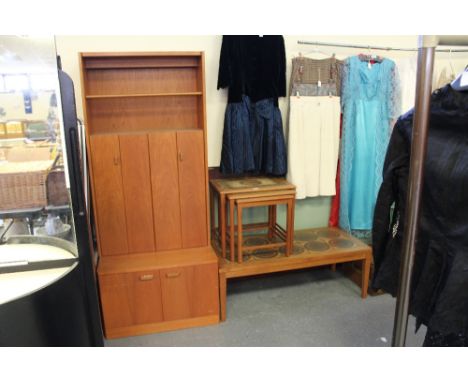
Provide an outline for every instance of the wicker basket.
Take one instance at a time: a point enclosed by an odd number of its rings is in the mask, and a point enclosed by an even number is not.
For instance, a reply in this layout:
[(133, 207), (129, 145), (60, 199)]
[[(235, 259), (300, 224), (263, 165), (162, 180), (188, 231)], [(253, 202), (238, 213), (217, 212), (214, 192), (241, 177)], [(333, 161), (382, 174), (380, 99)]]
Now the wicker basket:
[(0, 166), (0, 210), (20, 209), (47, 206), (47, 201), (46, 180), (53, 163), (52, 159), (47, 161), (11, 162)]

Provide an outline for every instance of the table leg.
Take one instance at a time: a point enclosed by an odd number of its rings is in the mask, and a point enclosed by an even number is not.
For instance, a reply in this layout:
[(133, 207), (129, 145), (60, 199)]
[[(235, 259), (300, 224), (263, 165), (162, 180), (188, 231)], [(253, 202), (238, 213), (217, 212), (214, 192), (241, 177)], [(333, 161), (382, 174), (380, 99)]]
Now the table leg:
[(361, 294), (362, 298), (366, 298), (368, 293), (369, 280), (370, 274), (370, 270), (371, 260), (370, 256), (368, 256), (363, 260), (362, 261), (362, 271), (361, 290)]
[(294, 197), (292, 200), (291, 198), (291, 253), (293, 252), (294, 242), (294, 235), (295, 217), (295, 203), (296, 201)]
[(230, 232), (229, 236), (230, 252), (230, 261), (233, 262), (235, 261), (235, 227), (234, 216), (235, 210), (234, 201), (232, 198), (229, 202), (229, 210), (230, 226), (229, 224)]
[(225, 321), (226, 319), (226, 309), (227, 287), (227, 283), (226, 274), (224, 273), (219, 273), (219, 293), (220, 299), (219, 297), (220, 305), (220, 321)]
[(331, 270), (332, 272), (336, 272), (336, 264), (332, 264), (331, 266)]
[(273, 219), (273, 206), (268, 206), (268, 239), (271, 240), (273, 239), (274, 225), (275, 223)]
[(242, 206), (238, 205), (237, 206), (237, 232), (238, 230), (237, 240), (238, 262), (241, 263), (243, 262), (243, 250), (242, 219), (242, 210), (243, 210)]
[(221, 243), (222, 257), (226, 259), (226, 200), (225, 196), (221, 194), (219, 197), (219, 215), (220, 221), (219, 223), (221, 231)]
[(272, 222), (274, 228), (277, 222), (277, 206), (275, 203), (272, 207)]
[(34, 235), (34, 221), (32, 217), (27, 217), (26, 220), (28, 224), (29, 233), (30, 235)]
[(288, 200), (287, 203), (287, 214), (286, 229), (287, 233), (286, 238), (286, 256), (290, 256), (292, 252), (293, 234), (293, 213), (292, 215), (293, 209), (292, 200)]
[(209, 193), (210, 213), (210, 218), (211, 236), (211, 240), (212, 242), (215, 240), (216, 234), (215, 220), (214, 213), (215, 206), (214, 205), (214, 199), (213, 190), (210, 184), (209, 189)]

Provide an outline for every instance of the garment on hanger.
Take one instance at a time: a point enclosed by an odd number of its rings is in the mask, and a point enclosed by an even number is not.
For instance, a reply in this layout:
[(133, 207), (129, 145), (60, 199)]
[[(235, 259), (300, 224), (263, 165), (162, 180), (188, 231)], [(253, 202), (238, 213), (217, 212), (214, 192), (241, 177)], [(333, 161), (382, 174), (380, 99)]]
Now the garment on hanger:
[(434, 90), (441, 88), (450, 83), (454, 80), (456, 76), (455, 73), (451, 73), (450, 69), (446, 67), (442, 67), (444, 68), (440, 68), (440, 72), (435, 74), (434, 76), (433, 89)]
[[(426, 345), (453, 341), (450, 339), (468, 337), (468, 200), (466, 193), (468, 186), (468, 92), (457, 92), (448, 85), (431, 95), (426, 158), (424, 166), (424, 179), (413, 271), (413, 276), (410, 294), (410, 313), (416, 317), (418, 326), (424, 323), (428, 328)], [(374, 271), (372, 285), (375, 289), (382, 289), (395, 296), (397, 292), (404, 230), (407, 218), (405, 209), (406, 205), (414, 111), (412, 110), (399, 119), (393, 131), (385, 160), (383, 182), (378, 195), (373, 224), (373, 243)]]
[(296, 186), (296, 198), (300, 199), (322, 195), (326, 196), (335, 195), (336, 191), (336, 174), (339, 146), (340, 108), (339, 87), (341, 83), (341, 62), (334, 57), (319, 60), (303, 57), (297, 57), (292, 60), (292, 68), (290, 84), (290, 105), (288, 139), (288, 180)]
[(300, 199), (322, 195), (330, 196), (336, 194), (335, 183), (339, 146), (340, 102), (340, 98), (327, 96), (314, 97), (292, 96), (290, 100), (290, 121), (288, 143), (289, 147), (288, 168), (288, 180), (296, 186), (296, 198)]
[(306, 57), (296, 57), (292, 59), (292, 67), (289, 93), (291, 96), (296, 94), (293, 89), (294, 86), (300, 84), (310, 84), (317, 85), (320, 80), (321, 85), (335, 85), (336, 92), (329, 95), (340, 96), (341, 92), (341, 81), (343, 61), (341, 61), (333, 57), (322, 59), (314, 59)]
[(417, 55), (412, 55), (414, 56), (408, 57), (398, 58), (394, 60), (397, 66), (400, 80), (401, 88), (401, 109), (403, 113), (404, 113), (411, 109), (415, 106), (416, 83), (417, 71)]
[(238, 175), (248, 173), (283, 176), (287, 173), (287, 158), (281, 114), (278, 105), (278, 97), (286, 96), (286, 73), (284, 40), (282, 36), (223, 36), (218, 77), (218, 89), (228, 87), (228, 103), (225, 114), (223, 138), (220, 169), (223, 174)]
[(228, 88), (228, 103), (241, 102), (243, 96), (248, 96), (253, 103), (263, 99), (274, 99), (277, 106), (277, 98), (286, 96), (286, 61), (284, 40), (281, 35), (272, 36), (244, 35), (237, 36), (231, 35), (223, 36), (220, 56), (217, 89)]
[(450, 333), (452, 334), (442, 334), (439, 332), (429, 329), (428, 329), (423, 343), (423, 347), (468, 347), (468, 336), (460, 333), (456, 334)]
[[(338, 159), (335, 183), (336, 191), (335, 195), (332, 197), (330, 210), (329, 221), (328, 223), (329, 227), (337, 227), (339, 223), (339, 218), (340, 196), (340, 163)], [(340, 123), (340, 139), (341, 141), (342, 129), (342, 116), (341, 114)]]
[(371, 65), (367, 62), (360, 60), (356, 55), (347, 59), (343, 68), (342, 93), (343, 126), (340, 157), (340, 210), (339, 223), (340, 227), (348, 231), (370, 233), (376, 197), (382, 180), (382, 169), (385, 155), (390, 136), (392, 122), (400, 113), (401, 104), (398, 75), (395, 63), (389, 59), (384, 59)]
[(294, 96), (336, 96), (337, 92), (337, 88), (335, 83), (327, 83), (319, 85), (315, 84), (301, 84), (297, 83), (292, 86), (292, 90), (291, 95)]

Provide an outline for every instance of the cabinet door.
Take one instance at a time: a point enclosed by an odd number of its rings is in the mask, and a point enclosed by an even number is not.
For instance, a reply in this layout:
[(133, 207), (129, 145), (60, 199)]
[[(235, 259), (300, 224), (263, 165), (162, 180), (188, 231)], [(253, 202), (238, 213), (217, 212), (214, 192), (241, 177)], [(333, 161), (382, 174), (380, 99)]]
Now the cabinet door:
[(162, 322), (163, 318), (161, 295), (161, 288), (159, 275), (159, 271), (149, 271), (124, 274), (103, 275), (99, 277), (101, 302), (105, 326), (106, 330), (131, 326), (136, 325)]
[(98, 230), (100, 247), (102, 255), (116, 255), (128, 253), (127, 232), (125, 214), (124, 199), (121, 170), (120, 161), (119, 142), (117, 136), (109, 135), (91, 136), (91, 148), (95, 204), (97, 211)]
[(156, 247), (158, 251), (173, 249), (178, 249), (182, 247), (181, 232), (181, 219), (179, 194), (178, 171), (176, 137), (175, 132), (157, 132), (149, 135), (150, 158), (152, 191), (153, 195), (153, 205), (154, 227)]
[(202, 131), (186, 131), (182, 132), (177, 132), (177, 145), (179, 161), (179, 176), (180, 196), (182, 235), (182, 244), (183, 248), (201, 247), (207, 245), (207, 205), (205, 156), (204, 147), (204, 137)]
[(154, 236), (151, 187), (148, 138), (145, 133), (140, 135), (119, 135), (122, 174), (128, 243), (129, 253), (147, 252), (155, 251)]
[(218, 265), (216, 263), (212, 264), (165, 269), (160, 271), (164, 320), (167, 321), (185, 319), (195, 317), (218, 314), (219, 309), (218, 280)]

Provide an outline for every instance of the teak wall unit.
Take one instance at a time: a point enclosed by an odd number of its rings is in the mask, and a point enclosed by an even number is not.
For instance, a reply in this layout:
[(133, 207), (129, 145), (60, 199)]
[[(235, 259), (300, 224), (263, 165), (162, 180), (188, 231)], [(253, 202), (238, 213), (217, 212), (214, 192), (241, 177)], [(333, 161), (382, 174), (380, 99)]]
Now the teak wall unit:
[(97, 269), (105, 331), (107, 338), (146, 333), (214, 323), (219, 321), (218, 269), (216, 256), (209, 245), (208, 200), (204, 67), (204, 56), (202, 52), (168, 52), (164, 53), (80, 53), (80, 60), (92, 191), (100, 261)]

